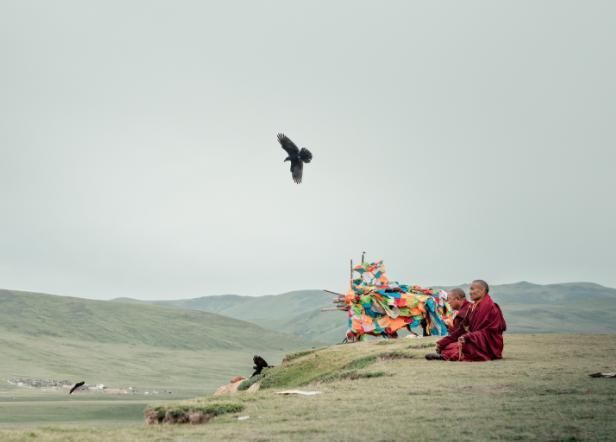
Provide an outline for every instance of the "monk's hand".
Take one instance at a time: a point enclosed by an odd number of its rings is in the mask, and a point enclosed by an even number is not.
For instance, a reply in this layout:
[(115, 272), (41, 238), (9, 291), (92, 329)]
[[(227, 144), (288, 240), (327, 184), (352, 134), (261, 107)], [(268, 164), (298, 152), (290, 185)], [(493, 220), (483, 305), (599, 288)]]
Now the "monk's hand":
[(460, 344), (464, 344), (465, 343), (465, 339), (464, 336), (460, 336), (458, 339), (458, 341)]

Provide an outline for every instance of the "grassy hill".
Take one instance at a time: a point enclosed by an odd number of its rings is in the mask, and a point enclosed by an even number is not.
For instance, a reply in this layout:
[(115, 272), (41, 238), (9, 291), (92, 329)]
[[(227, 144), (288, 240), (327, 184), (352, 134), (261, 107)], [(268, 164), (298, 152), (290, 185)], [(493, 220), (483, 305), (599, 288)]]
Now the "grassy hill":
[(7, 378), (15, 376), (76, 380), (84, 379), (90, 383), (102, 383), (111, 386), (168, 389), (179, 392), (211, 391), (234, 374), (250, 375), (253, 354), (259, 353), (272, 363), (276, 363), (289, 350), (311, 347), (315, 344), (297, 336), (286, 335), (262, 328), (254, 324), (206, 312), (167, 308), (143, 303), (109, 302), (34, 293), (0, 290), (0, 394), (22, 394), (6, 383)]
[[(586, 333), (607, 332), (616, 332), (616, 289), (605, 287), (592, 283), (569, 283), (542, 285), (524, 282), (491, 287), (491, 294), (503, 309), (510, 332), (582, 332)], [(252, 322), (266, 328), (277, 330), (322, 342), (333, 343), (339, 342), (344, 336), (347, 325), (345, 313), (341, 312), (320, 312), (320, 307), (329, 305), (330, 298), (317, 290), (303, 290), (283, 294), (258, 297), (250, 297), (234, 295), (209, 296), (191, 299), (156, 302), (160, 305), (219, 313), (234, 318)]]
[(169, 348), (198, 350), (211, 349), (240, 350), (244, 349), (265, 350), (283, 350), (307, 344), (304, 340), (295, 336), (279, 334), (250, 323), (202, 311), (171, 309), (144, 303), (109, 302), (25, 292), (0, 290), (0, 332), (33, 336), (76, 339), (91, 342), (131, 344), (138, 344)]
[(327, 343), (336, 343), (341, 341), (345, 334), (347, 322), (344, 312), (321, 312), (319, 308), (331, 306), (331, 297), (320, 290), (300, 290), (277, 295), (269, 295), (256, 297), (233, 295), (207, 296), (198, 298), (166, 301), (153, 301), (159, 305), (211, 312), (254, 323), (266, 328), (280, 331), (316, 341)]
[(255, 296), (224, 295), (199, 297), (200, 298), (166, 301), (154, 301), (159, 305), (178, 307), (210, 312), (244, 320), (270, 327), (277, 327), (285, 323), (291, 318), (304, 314), (308, 311), (317, 310), (321, 307), (331, 305), (330, 301), (331, 297), (319, 290), (299, 290), (277, 295)]
[[(0, 428), (0, 439), (10, 441), (25, 440), (129, 440), (133, 441), (170, 440), (432, 440), (472, 441), (489, 440), (613, 440), (616, 429), (613, 413), (616, 384), (615, 380), (589, 378), (589, 373), (616, 369), (612, 355), (616, 348), (616, 335), (506, 334), (504, 360), (479, 363), (453, 363), (425, 360), (422, 356), (433, 348), (435, 338), (377, 341), (328, 347), (289, 355), (282, 364), (266, 372), (261, 390), (254, 395), (242, 394), (229, 398), (202, 397), (176, 404), (206, 407), (216, 404), (239, 404), (242, 410), (217, 417), (205, 425), (183, 425), (143, 426), (143, 419), (117, 419), (119, 409), (127, 410), (127, 404), (120, 404), (117, 409), (101, 410), (101, 421), (67, 425), (60, 422), (38, 426), (24, 422), (17, 428)], [(275, 393), (287, 387), (321, 391), (319, 395), (310, 397), (284, 396)], [(24, 412), (21, 404), (0, 404), (0, 415), (18, 419)], [(249, 417), (241, 422), (237, 419), (240, 415)]]

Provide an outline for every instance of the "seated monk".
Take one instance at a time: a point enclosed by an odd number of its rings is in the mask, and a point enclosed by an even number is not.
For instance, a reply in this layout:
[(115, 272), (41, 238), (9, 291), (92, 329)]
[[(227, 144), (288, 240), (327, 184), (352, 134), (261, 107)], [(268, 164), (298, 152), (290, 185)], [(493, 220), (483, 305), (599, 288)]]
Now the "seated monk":
[[(452, 288), (447, 294), (447, 302), (454, 312), (451, 320), (447, 320), (446, 323), (451, 336), (451, 333), (459, 327), (460, 327), (463, 320), (466, 316), (468, 309), (471, 305), (471, 303), (467, 301), (465, 291), (460, 288)], [(437, 347), (444, 348), (450, 341), (450, 336), (447, 336), (437, 342)], [(451, 342), (456, 341), (452, 339)]]
[(450, 335), (437, 342), (437, 354), (425, 355), (428, 360), (473, 361), (482, 361), (498, 359), (502, 358), (503, 342), (503, 333), (506, 329), (506, 324), (500, 308), (489, 295), (489, 286), (484, 280), (474, 280), (469, 289), (471, 298), (474, 302), (467, 310), (464, 318), (458, 323), (459, 327), (453, 329)]

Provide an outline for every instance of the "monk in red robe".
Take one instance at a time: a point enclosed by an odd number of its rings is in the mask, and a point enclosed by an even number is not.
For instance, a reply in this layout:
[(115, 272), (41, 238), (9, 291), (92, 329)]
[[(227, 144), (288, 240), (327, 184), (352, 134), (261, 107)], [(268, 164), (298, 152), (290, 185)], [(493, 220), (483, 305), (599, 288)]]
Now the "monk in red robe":
[[(462, 322), (466, 315), (471, 305), (466, 298), (466, 295), (463, 289), (459, 288), (452, 288), (447, 295), (447, 302), (454, 312), (452, 319), (446, 322), (450, 335), (455, 330), (460, 327)], [(437, 346), (443, 348), (449, 343), (449, 336), (446, 337), (437, 342)], [(453, 343), (455, 340), (451, 340)]]
[(503, 333), (506, 329), (506, 324), (500, 308), (489, 295), (489, 286), (485, 281), (476, 280), (471, 283), (470, 290), (470, 295), (473, 302), (467, 310), (465, 316), (459, 324), (459, 327), (454, 329), (450, 335), (437, 342), (437, 354), (427, 355), (427, 359), (435, 359), (455, 361), (484, 361), (502, 358), (503, 345)]

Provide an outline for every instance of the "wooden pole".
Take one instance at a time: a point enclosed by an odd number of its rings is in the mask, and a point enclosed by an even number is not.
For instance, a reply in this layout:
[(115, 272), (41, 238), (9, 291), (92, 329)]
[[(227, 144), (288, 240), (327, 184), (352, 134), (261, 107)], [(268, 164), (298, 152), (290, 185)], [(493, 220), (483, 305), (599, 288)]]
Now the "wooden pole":
[(351, 258), (350, 263), (350, 288), (352, 289), (353, 271), (353, 261)]
[(346, 295), (332, 291), (331, 290), (323, 289), (323, 292), (325, 292), (336, 295), (344, 297)]

